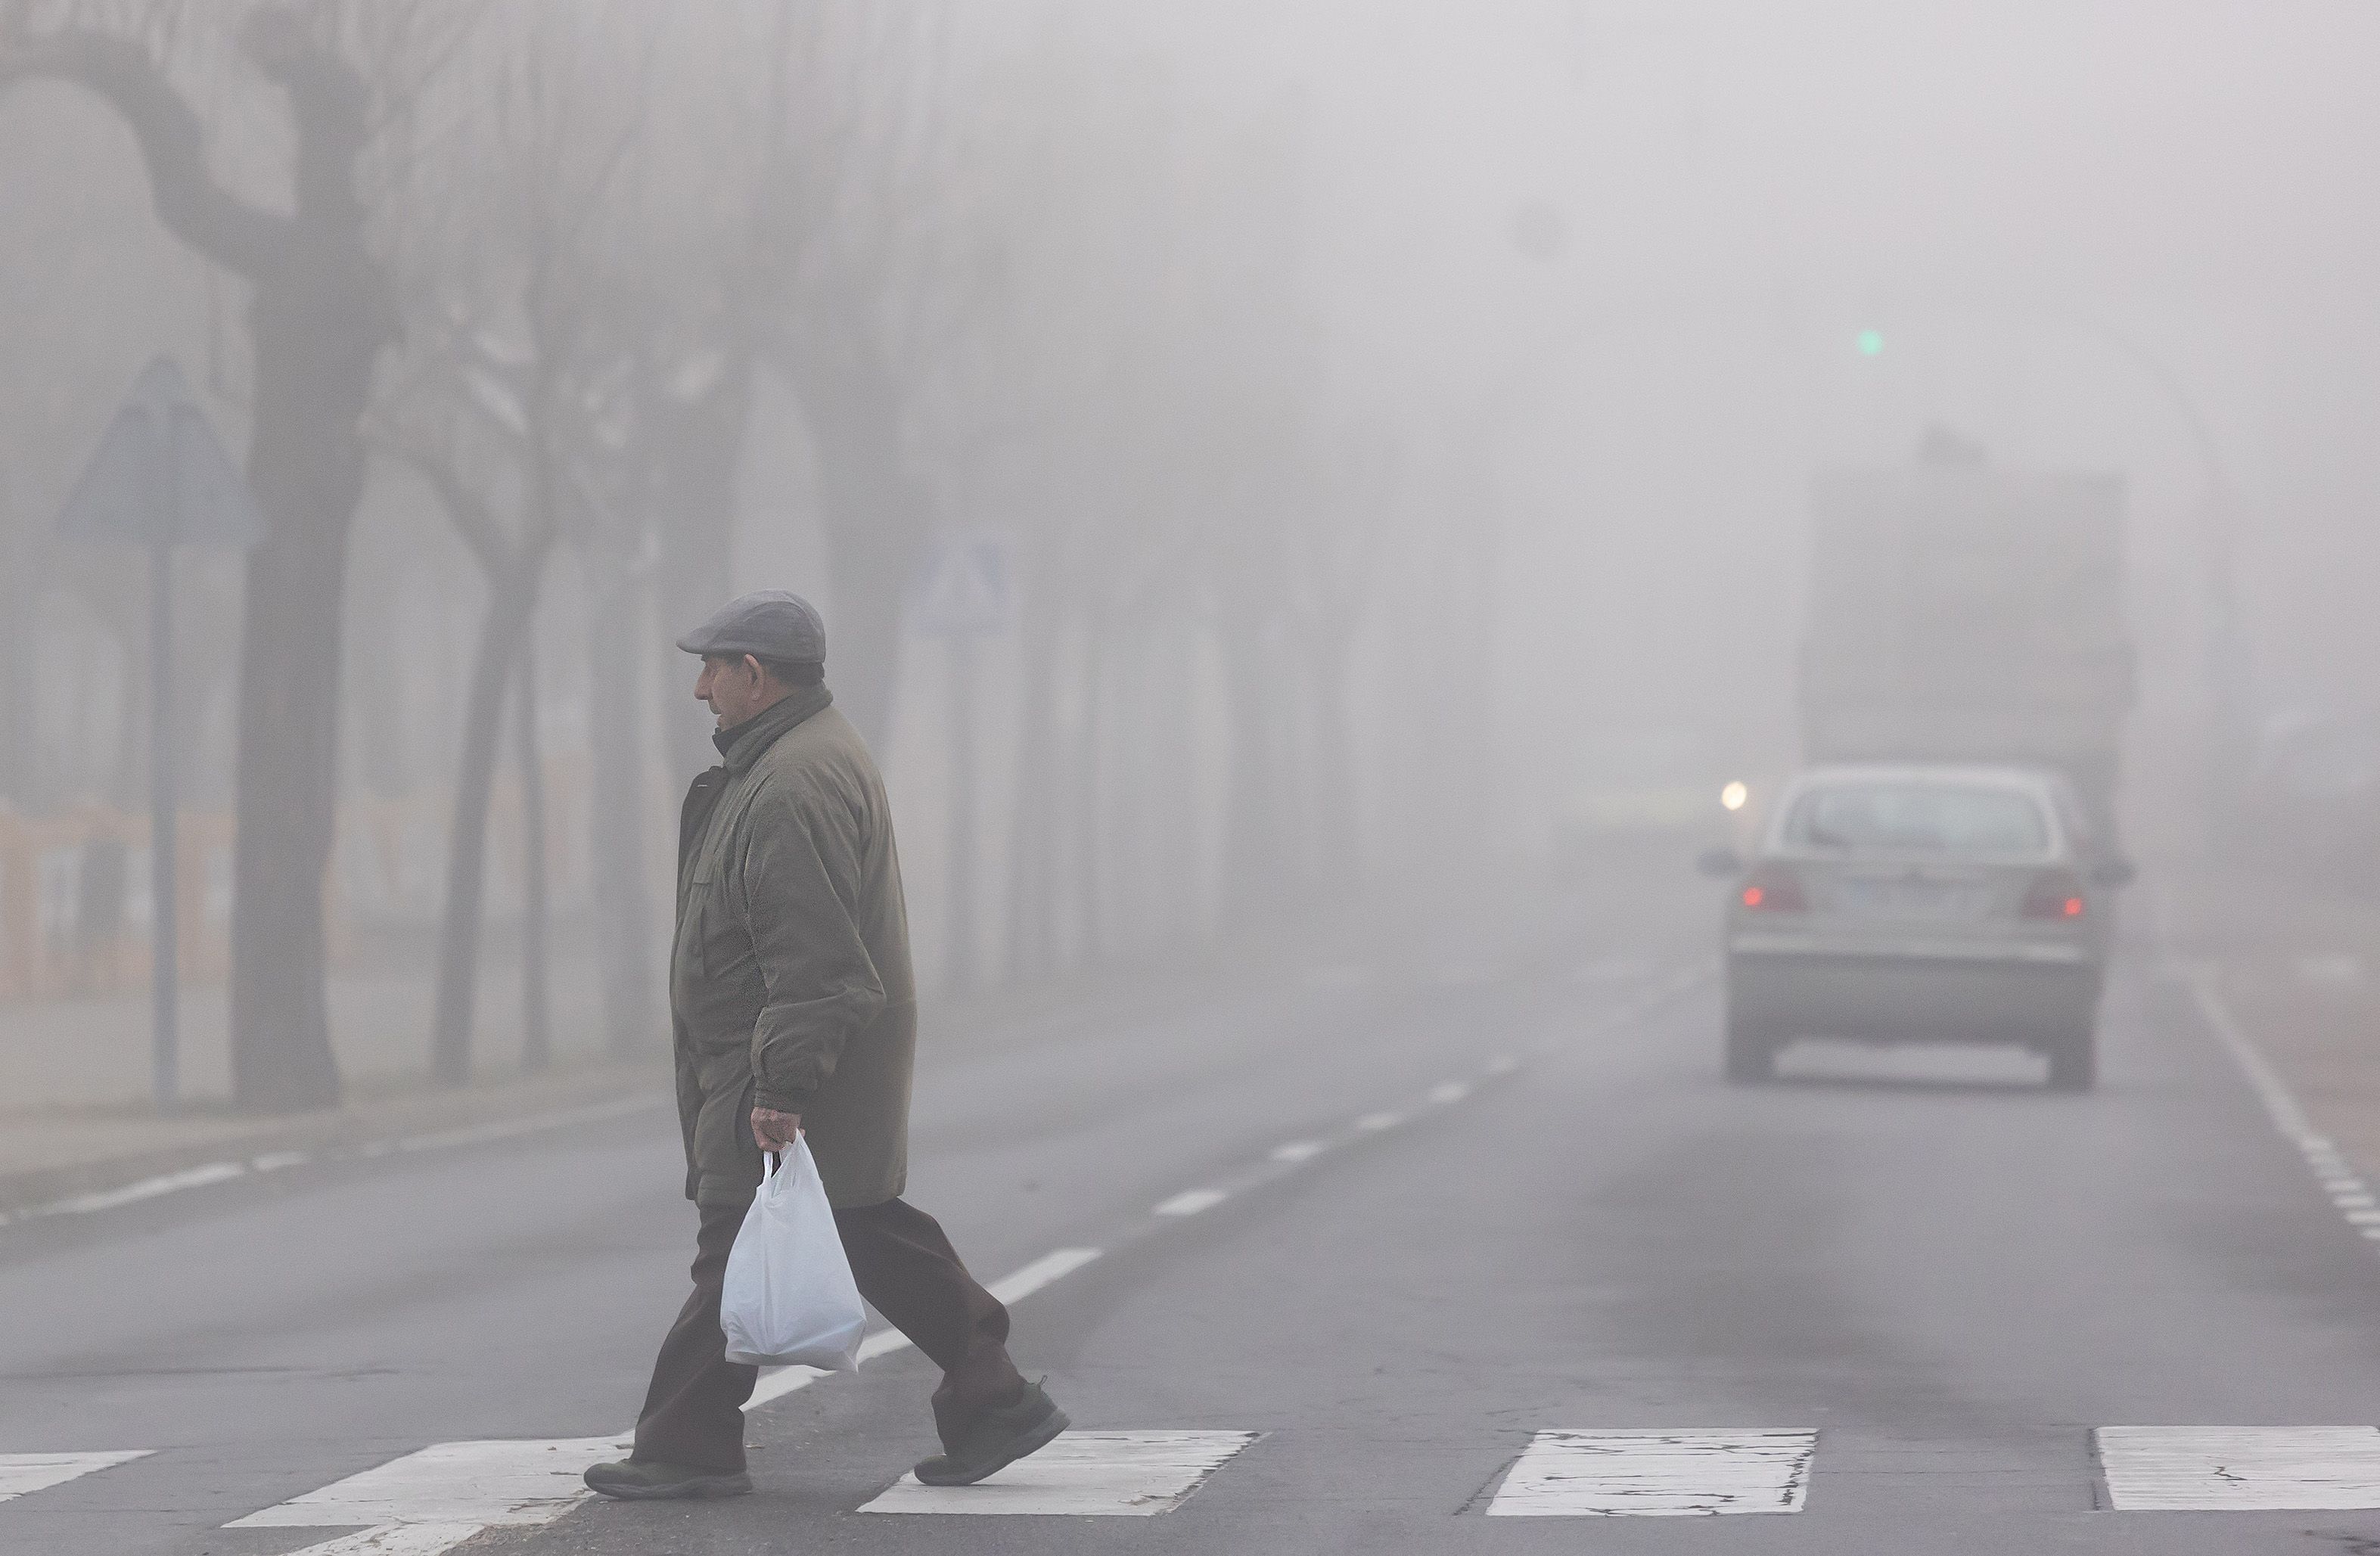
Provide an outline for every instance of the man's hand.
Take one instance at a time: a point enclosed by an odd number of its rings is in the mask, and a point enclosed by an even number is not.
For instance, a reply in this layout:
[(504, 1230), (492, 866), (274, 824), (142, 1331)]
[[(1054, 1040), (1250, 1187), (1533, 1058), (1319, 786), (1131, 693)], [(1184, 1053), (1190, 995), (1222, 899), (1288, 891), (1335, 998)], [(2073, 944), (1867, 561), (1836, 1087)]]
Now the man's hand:
[(759, 1149), (765, 1152), (777, 1152), (788, 1149), (799, 1134), (800, 1115), (755, 1106), (750, 1116), (754, 1137)]

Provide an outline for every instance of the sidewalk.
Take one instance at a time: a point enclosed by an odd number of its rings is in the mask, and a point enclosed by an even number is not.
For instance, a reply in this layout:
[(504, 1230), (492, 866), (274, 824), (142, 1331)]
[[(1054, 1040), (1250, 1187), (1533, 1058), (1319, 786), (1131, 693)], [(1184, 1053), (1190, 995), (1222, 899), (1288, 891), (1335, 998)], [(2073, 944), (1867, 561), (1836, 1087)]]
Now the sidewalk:
[(0, 1003), (0, 1213), (231, 1158), (304, 1151), (567, 1111), (608, 1100), (668, 1095), (666, 1037), (657, 1032), (649, 1055), (625, 1064), (605, 1053), (593, 964), (582, 957), (557, 960), (553, 979), (553, 1056), (546, 1073), (525, 1076), (520, 1068), (519, 979), (516, 967), (492, 966), (482, 980), (474, 1041), (475, 1082), (468, 1089), (436, 1090), (427, 1081), (431, 987), (428, 974), (336, 978), (330, 987), (334, 1043), (346, 1094), (340, 1108), (262, 1119), (230, 1112), (226, 998), (221, 987), (185, 991), (181, 1005), (181, 1109), (158, 1118), (151, 1101), (151, 1009), (141, 995)]

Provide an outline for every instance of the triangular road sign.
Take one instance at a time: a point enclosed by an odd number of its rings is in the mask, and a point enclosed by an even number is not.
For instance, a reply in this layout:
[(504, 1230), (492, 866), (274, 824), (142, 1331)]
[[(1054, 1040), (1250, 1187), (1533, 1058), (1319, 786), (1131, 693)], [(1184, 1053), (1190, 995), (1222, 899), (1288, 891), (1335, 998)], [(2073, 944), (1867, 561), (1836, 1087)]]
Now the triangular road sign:
[(161, 356), (144, 371), (106, 430), (58, 518), (60, 534), (76, 541), (122, 541), (148, 545), (193, 544), (242, 547), (261, 538), (265, 525), (244, 480), (199, 406), (178, 365)]
[(1002, 632), (1008, 629), (1014, 606), (1010, 547), (1003, 536), (977, 533), (945, 537), (927, 565), (915, 598), (915, 622), (921, 633), (933, 637), (965, 637)]

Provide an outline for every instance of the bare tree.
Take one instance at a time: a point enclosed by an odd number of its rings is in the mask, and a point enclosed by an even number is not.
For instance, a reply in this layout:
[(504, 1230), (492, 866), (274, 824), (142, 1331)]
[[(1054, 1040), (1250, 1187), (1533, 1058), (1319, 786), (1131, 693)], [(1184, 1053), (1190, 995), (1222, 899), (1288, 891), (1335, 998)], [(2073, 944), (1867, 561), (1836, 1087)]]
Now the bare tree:
[(285, 97), (295, 152), (287, 207), (272, 209), (236, 193), (207, 164), (203, 122), (167, 65), (186, 30), (225, 30), (228, 7), (18, 4), (1, 19), (0, 84), (39, 77), (76, 82), (112, 105), (134, 135), (147, 167), (158, 218), (186, 245), (249, 284), (253, 391), (248, 475), (270, 532), (248, 555), (238, 728), (237, 831), (230, 999), (233, 1091), (238, 1105), (268, 1112), (326, 1104), (339, 1094), (325, 1000), (322, 885), (333, 840), (342, 609), (347, 542), (364, 477), (358, 426), (370, 399), (374, 363), (399, 328), (385, 273), (366, 237), (370, 209), (358, 179), (382, 116), (448, 56), (473, 7), (428, 0), (354, 0), (348, 4), (261, 4), (243, 8), (232, 29), (244, 59)]
[(608, 8), (547, 0), (514, 13), (513, 26), (474, 67), (468, 87), (486, 107), (482, 129), (431, 194), (443, 208), (423, 213), (407, 277), (419, 321), (406, 383), (392, 406), (383, 442), (432, 492), (485, 577), (488, 601), (469, 682), (440, 937), (431, 1052), (433, 1078), (450, 1087), (468, 1080), (484, 902), (486, 837), (508, 687), (517, 685), (525, 829), (524, 1061), (535, 1068), (550, 1052), (543, 807), (527, 655), (549, 558), (577, 514), (589, 460), (599, 456), (618, 385), (620, 351), (599, 323), (616, 239), (616, 181), (642, 130), (649, 53), (621, 57)]

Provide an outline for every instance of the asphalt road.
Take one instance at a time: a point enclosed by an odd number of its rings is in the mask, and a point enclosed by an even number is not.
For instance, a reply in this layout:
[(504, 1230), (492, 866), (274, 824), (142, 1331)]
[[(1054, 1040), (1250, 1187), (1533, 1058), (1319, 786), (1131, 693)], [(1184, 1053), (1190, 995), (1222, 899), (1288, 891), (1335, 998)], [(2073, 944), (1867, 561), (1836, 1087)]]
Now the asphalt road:
[[(1706, 916), (1593, 912), (1575, 901), (1548, 910), (1536, 954), (1484, 932), (1467, 954), (1404, 952), (1121, 1015), (1062, 1018), (927, 1051), (911, 1188), (988, 1279), (1073, 1248), (1099, 1253), (1016, 1303), (1015, 1351), (1074, 1416), (1076, 1457), (1011, 1494), (1071, 1499), (1076, 1512), (998, 1517), (980, 1489), (865, 1512), (931, 1443), (923, 1359), (901, 1351), (778, 1398), (751, 1416), (756, 1496), (722, 1504), (577, 1505), (455, 1544), (492, 1513), (437, 1480), (440, 1452), (485, 1468), (519, 1452), (435, 1444), (602, 1438), (625, 1427), (682, 1285), (692, 1213), (675, 1196), (675, 1125), (660, 1107), (586, 1132), (231, 1183), (106, 1215), (0, 1231), (0, 1493), (13, 1455), (150, 1451), (0, 1503), (0, 1551), (249, 1556), (295, 1551), (670, 1553), (770, 1551), (1447, 1551), (2200, 1552), (2380, 1550), (2380, 1511), (2139, 1511), (2138, 1448), (2103, 1427), (2311, 1428), (2380, 1422), (2380, 1259), (2281, 1135), (2178, 977), (2138, 952), (2110, 995), (2101, 1090), (2054, 1096), (2015, 1055), (1795, 1052), (1777, 1087), (1721, 1085)], [(2359, 1438), (2225, 1442), (2159, 1483), (2192, 1497), (2356, 1472)], [(223, 1528), (395, 1462), (421, 1467), (380, 1516)], [(1772, 1509), (1743, 1517), (1576, 1517), (1586, 1506), (1661, 1506), (1665, 1488), (1684, 1504)]]

